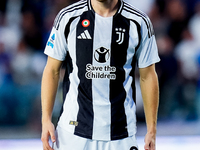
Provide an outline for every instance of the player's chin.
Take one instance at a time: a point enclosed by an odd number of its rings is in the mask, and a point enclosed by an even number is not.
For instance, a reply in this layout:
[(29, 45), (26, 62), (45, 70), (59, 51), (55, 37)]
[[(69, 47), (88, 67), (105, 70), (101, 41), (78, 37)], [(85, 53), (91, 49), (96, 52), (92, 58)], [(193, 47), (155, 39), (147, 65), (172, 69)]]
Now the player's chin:
[(98, 0), (96, 1), (103, 2), (108, 1), (106, 0)]

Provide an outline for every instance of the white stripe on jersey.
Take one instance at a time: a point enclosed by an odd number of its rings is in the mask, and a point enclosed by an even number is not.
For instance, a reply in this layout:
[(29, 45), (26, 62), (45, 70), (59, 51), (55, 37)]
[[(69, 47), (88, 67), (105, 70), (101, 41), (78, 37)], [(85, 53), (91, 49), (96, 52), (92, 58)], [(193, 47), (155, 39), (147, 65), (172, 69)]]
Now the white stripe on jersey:
[[(93, 107), (95, 119), (94, 117), (94, 122), (93, 139), (97, 139), (101, 138), (103, 140), (110, 139), (110, 134), (111, 114), (111, 107), (109, 95), (109, 84), (110, 84), (108, 79), (104, 78), (105, 79), (93, 79), (92, 86), (94, 87), (98, 87), (98, 89), (94, 88), (93, 89), (93, 99)], [(95, 21), (94, 40), (94, 45), (93, 49), (94, 53), (93, 56), (97, 52), (98, 48), (103, 47), (109, 50), (110, 52), (111, 46), (112, 24), (112, 17), (108, 18), (104, 18), (100, 16), (97, 14), (95, 14)], [(95, 66), (99, 66), (99, 64), (104, 70), (104, 66), (110, 66), (110, 59), (104, 63), (100, 65), (98, 62), (94, 60), (93, 61), (93, 65)], [(107, 40), (107, 42), (105, 43), (100, 42), (102, 38)], [(106, 111), (102, 112), (102, 107)], [(104, 27), (106, 26), (107, 28)], [(103, 126), (101, 125), (104, 124)]]

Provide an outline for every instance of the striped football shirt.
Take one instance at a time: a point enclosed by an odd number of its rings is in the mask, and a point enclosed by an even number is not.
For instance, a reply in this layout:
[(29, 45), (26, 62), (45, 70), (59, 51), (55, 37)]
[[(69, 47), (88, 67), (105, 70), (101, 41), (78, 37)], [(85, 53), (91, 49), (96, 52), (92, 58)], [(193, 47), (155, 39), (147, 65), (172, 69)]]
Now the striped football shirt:
[(97, 14), (92, 8), (90, 0), (82, 0), (61, 10), (55, 19), (53, 27), (45, 49), (45, 54), (58, 60), (66, 62), (66, 72), (63, 83), (64, 87), (64, 100), (63, 111), (58, 123), (58, 126), (69, 132), (82, 137), (97, 140), (115, 140), (124, 138), (136, 134), (136, 117), (135, 113), (136, 109), (135, 100), (135, 79), (134, 74), (136, 65), (140, 68), (144, 68), (159, 61), (158, 52), (153, 29), (150, 21), (146, 14), (135, 8), (126, 2), (119, 0), (120, 6), (115, 15), (111, 17), (103, 17)]

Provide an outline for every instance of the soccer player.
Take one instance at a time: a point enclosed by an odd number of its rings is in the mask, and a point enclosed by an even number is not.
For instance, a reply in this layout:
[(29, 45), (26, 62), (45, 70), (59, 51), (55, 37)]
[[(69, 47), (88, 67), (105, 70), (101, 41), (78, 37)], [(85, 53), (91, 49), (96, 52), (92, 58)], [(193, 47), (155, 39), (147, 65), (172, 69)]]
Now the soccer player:
[[(138, 148), (135, 136), (136, 132), (136, 112), (135, 85), (134, 86), (135, 78), (135, 66), (137, 65), (139, 69), (141, 89), (144, 103), (144, 107), (147, 127), (147, 133), (145, 137), (145, 150), (155, 150), (157, 115), (159, 97), (158, 82), (157, 75), (155, 71), (155, 65), (159, 60), (158, 52), (152, 25), (148, 17), (142, 12), (122, 0), (82, 0), (67, 7), (60, 11), (56, 18), (49, 38), (44, 53), (48, 55), (47, 63), (43, 73), (41, 99), (42, 97), (42, 134), (41, 138), (44, 150), (121, 150), (137, 150)], [(60, 68), (64, 61), (67, 65), (64, 80), (64, 93), (65, 99), (62, 113), (55, 133), (55, 128), (51, 121), (53, 107), (58, 84)], [(54, 146), (51, 148), (48, 142), (50, 136)]]

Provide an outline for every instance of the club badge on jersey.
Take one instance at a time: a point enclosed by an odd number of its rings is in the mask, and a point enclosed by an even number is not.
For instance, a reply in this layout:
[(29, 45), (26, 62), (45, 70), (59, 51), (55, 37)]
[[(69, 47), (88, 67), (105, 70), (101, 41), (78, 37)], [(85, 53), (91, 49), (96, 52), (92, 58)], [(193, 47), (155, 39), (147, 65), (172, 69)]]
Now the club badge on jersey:
[(116, 41), (119, 45), (123, 43), (124, 39), (124, 34), (126, 30), (121, 28), (115, 28), (116, 34), (118, 35), (118, 39)]

